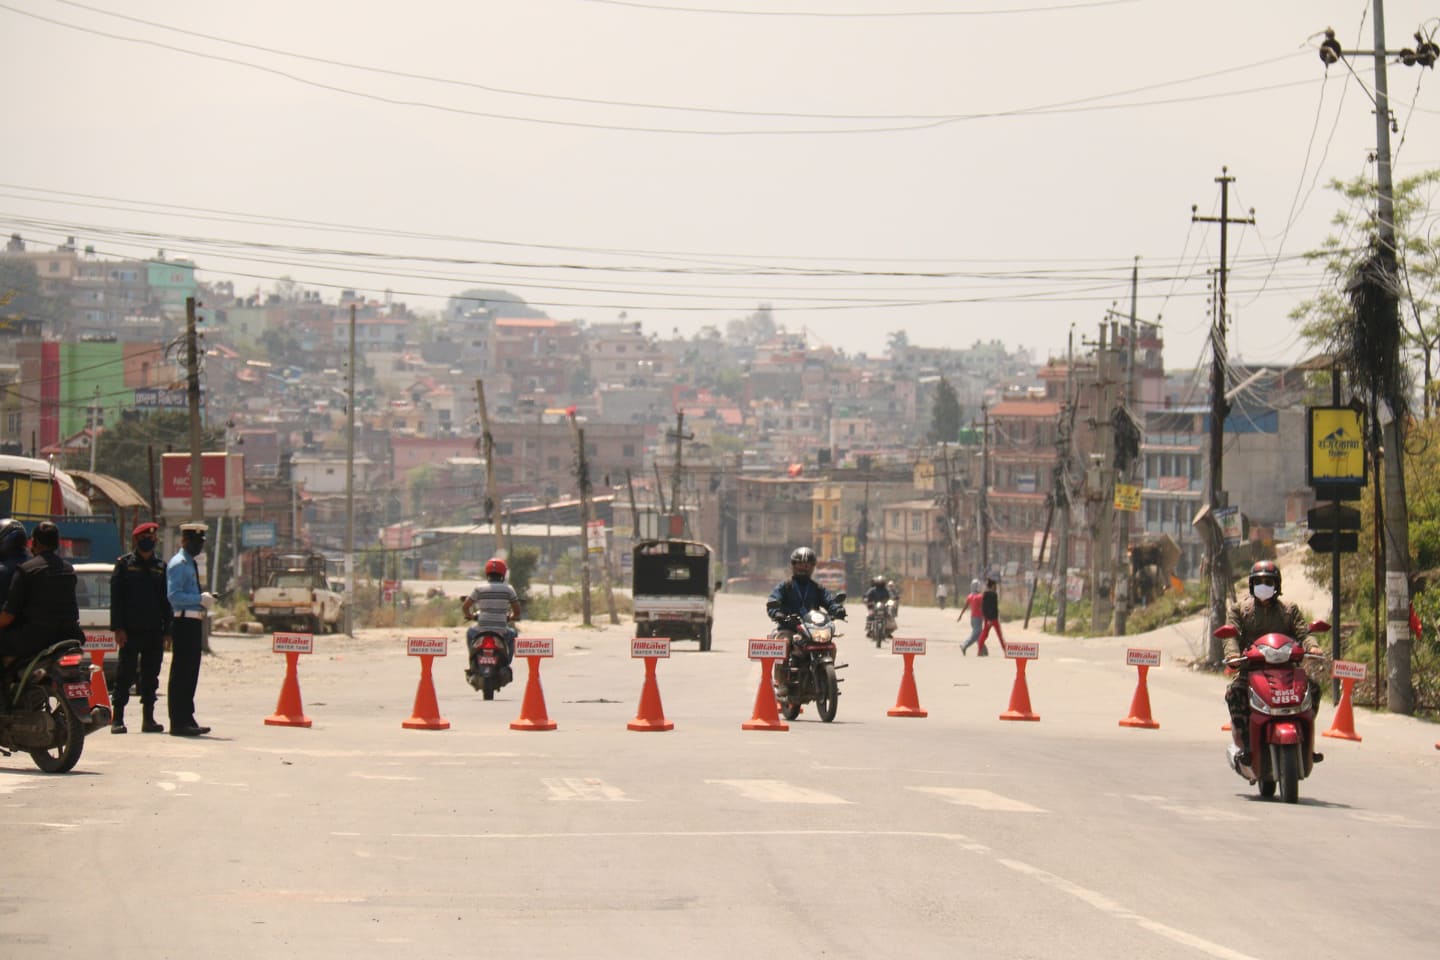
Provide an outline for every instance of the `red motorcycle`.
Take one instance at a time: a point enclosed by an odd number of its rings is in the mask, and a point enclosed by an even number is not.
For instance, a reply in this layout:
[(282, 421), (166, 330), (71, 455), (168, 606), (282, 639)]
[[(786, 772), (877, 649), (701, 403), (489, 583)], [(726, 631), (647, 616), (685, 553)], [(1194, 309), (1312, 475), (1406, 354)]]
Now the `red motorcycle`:
[[(1232, 770), (1252, 784), (1258, 783), (1261, 797), (1270, 798), (1278, 791), (1283, 802), (1294, 803), (1299, 799), (1299, 781), (1308, 777), (1322, 756), (1314, 752), (1316, 704), (1312, 702), (1309, 679), (1302, 665), (1306, 659), (1325, 660), (1321, 654), (1307, 654), (1299, 641), (1280, 632), (1261, 636), (1238, 657), (1227, 658), (1226, 665), (1240, 671), (1247, 680), (1250, 709), (1248, 730), (1233, 730), (1235, 741), (1227, 750)], [(1227, 624), (1214, 631), (1215, 638), (1230, 639), (1239, 635), (1234, 626)], [(1308, 625), (1311, 634), (1328, 632), (1330, 624), (1318, 620)], [(1248, 764), (1241, 760), (1248, 747)]]

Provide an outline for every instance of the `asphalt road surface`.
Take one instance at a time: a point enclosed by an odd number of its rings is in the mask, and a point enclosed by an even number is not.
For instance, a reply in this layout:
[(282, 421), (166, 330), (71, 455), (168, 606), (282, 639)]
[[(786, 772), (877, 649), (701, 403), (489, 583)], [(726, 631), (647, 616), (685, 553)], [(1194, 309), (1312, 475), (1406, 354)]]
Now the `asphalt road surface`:
[[(1357, 711), (1362, 744), (1322, 740), (1327, 759), (1302, 786), (1298, 806), (1262, 800), (1224, 764), (1222, 681), (1176, 662), (1202, 647), (1196, 624), (1129, 639), (1062, 640), (1012, 627), (1007, 637), (1041, 642), (1026, 678), (1037, 722), (1000, 722), (1014, 689), (1014, 662), (961, 656), (954, 611), (902, 609), (900, 634), (930, 641), (914, 668), (924, 719), (887, 717), (899, 690), (902, 659), (865, 642), (857, 617), (840, 642), (845, 677), (836, 722), (822, 725), (810, 709), (784, 732), (746, 732), (760, 678), (744, 642), (764, 631), (762, 598), (721, 595), (713, 653), (680, 642), (657, 672), (669, 733), (632, 733), (644, 666), (629, 658), (630, 626), (526, 625), (525, 635), (554, 637), (557, 655), (541, 667), (551, 732), (517, 731), (524, 675), (487, 704), (465, 684), (458, 629), (434, 676), (445, 731), (406, 730), (421, 671), (394, 630), (316, 639), (316, 653), (300, 658), (299, 683), (310, 728), (271, 726), (285, 667), (263, 636), (217, 636), (201, 673), (197, 716), (215, 732), (201, 739), (95, 733), (73, 775), (44, 776), (22, 755), (0, 760), (0, 807), (7, 827), (0, 856), (0, 955), (17, 957), (196, 958), (538, 957), (725, 958), (786, 955), (833, 958), (1336, 958), (1433, 956), (1440, 934), (1435, 894), (1440, 855), (1440, 727)], [(1165, 651), (1148, 684), (1158, 730), (1121, 729), (1137, 680), (1123, 659), (1127, 644)]]

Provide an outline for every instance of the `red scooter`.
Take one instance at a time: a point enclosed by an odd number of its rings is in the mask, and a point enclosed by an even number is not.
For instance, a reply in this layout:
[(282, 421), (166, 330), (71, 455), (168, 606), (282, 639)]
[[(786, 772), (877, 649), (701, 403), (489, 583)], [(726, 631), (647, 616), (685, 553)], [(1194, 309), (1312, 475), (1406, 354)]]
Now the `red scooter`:
[[(1302, 665), (1306, 659), (1325, 660), (1322, 655), (1306, 653), (1301, 642), (1280, 632), (1261, 636), (1239, 656), (1226, 659), (1226, 665), (1242, 672), (1247, 679), (1250, 709), (1248, 731), (1233, 730), (1234, 742), (1227, 750), (1232, 770), (1252, 784), (1258, 783), (1261, 797), (1270, 798), (1278, 791), (1283, 802), (1294, 803), (1299, 800), (1299, 781), (1308, 777), (1321, 755), (1314, 753), (1316, 704), (1312, 702), (1308, 677)], [(1215, 638), (1229, 639), (1239, 635), (1234, 626), (1227, 624), (1214, 631)], [(1318, 620), (1308, 625), (1311, 634), (1328, 632), (1330, 624)], [(1249, 763), (1240, 760), (1248, 745)]]

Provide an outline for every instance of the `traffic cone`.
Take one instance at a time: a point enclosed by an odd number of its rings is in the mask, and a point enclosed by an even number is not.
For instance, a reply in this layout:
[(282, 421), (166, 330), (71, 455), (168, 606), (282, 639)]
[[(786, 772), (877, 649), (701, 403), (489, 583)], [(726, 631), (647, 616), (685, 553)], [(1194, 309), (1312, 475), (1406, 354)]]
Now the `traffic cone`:
[(998, 719), (1007, 720), (1039, 721), (1040, 717), (1032, 712), (1026, 680), (1026, 659), (1016, 658), (1016, 676), (1008, 709), (1000, 715)]
[(895, 707), (886, 712), (889, 717), (911, 717), (924, 718), (929, 714), (920, 707), (913, 669), (914, 653), (903, 653), (904, 667)]
[(304, 715), (297, 673), (299, 652), (286, 652), (286, 672), (275, 713), (264, 720), (265, 725), (274, 725), (308, 727), (312, 725), (312, 720)]
[(1136, 690), (1132, 699), (1129, 714), (1126, 718), (1119, 721), (1119, 725), (1123, 727), (1158, 729), (1160, 725), (1152, 718), (1147, 682), (1147, 678), (1149, 666), (1145, 664), (1138, 664), (1138, 681)]
[(627, 724), (627, 729), (634, 731), (670, 731), (675, 726), (665, 718), (656, 676), (657, 657), (645, 657), (645, 677), (636, 718)]
[(450, 723), (440, 716), (437, 698), (433, 681), (432, 666), (435, 655), (423, 654), (419, 656), (421, 664), (421, 674), (410, 718), (402, 722), (402, 728), (413, 729), (443, 730), (450, 728)]
[(104, 673), (103, 666), (104, 651), (91, 651), (92, 661), (90, 688), (89, 707), (93, 709), (98, 706), (113, 708)]
[(1342, 739), (1359, 742), (1363, 739), (1355, 732), (1354, 725), (1352, 698), (1354, 679), (1347, 677), (1341, 680), (1341, 696), (1336, 708), (1332, 727), (1322, 733), (1323, 737)]
[(759, 730), (788, 731), (788, 724), (780, 719), (771, 679), (774, 659), (762, 659), (760, 680), (751, 719), (741, 725), (743, 730)]
[(520, 716), (510, 724), (510, 728), (515, 730), (548, 731), (557, 729), (557, 724), (548, 718), (540, 676), (540, 657), (528, 656), (529, 670)]

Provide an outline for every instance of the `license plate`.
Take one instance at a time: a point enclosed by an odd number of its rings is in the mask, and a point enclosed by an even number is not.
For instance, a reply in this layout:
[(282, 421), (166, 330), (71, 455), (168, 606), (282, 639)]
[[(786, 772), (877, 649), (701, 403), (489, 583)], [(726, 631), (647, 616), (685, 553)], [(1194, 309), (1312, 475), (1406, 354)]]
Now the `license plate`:
[(493, 656), (483, 656), (483, 655), (478, 658), (478, 662), (482, 665), (494, 665), (498, 663), (497, 657)]
[(87, 682), (72, 682), (64, 684), (64, 691), (67, 699), (84, 699), (88, 700), (91, 694), (91, 685)]

